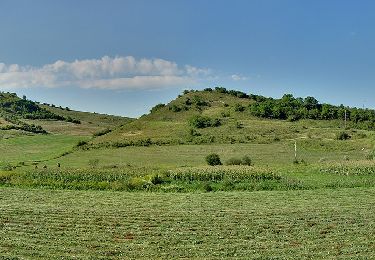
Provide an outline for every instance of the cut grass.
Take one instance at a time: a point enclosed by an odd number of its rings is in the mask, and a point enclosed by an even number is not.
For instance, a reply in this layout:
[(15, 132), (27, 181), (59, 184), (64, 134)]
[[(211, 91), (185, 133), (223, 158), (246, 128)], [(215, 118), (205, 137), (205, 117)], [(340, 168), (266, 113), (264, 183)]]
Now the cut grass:
[(85, 137), (61, 135), (24, 135), (22, 136), (0, 140), (0, 164), (9, 164), (16, 165), (21, 162), (30, 163), (37, 161), (41, 161), (50, 160), (68, 151), (72, 150), (73, 146), (80, 140), (85, 139)]
[[(72, 167), (82, 167), (87, 166), (88, 159), (99, 159), (99, 165), (103, 166), (110, 165), (124, 166), (128, 164), (142, 166), (148, 166), (166, 168), (188, 166), (199, 166), (206, 165), (204, 157), (211, 153), (217, 153), (224, 162), (233, 157), (241, 157), (248, 154), (255, 165), (283, 166), (291, 164), (294, 158), (294, 142), (289, 142), (278, 142), (270, 144), (229, 144), (183, 145), (159, 146), (154, 145), (147, 147), (129, 147), (112, 149), (97, 149), (85, 151), (81, 150), (67, 156), (59, 160), (63, 166)], [(332, 148), (319, 150), (315, 149), (311, 149), (307, 146), (298, 148), (298, 155), (300, 159), (304, 159), (308, 163), (317, 163), (322, 157), (327, 161), (342, 161), (346, 155), (352, 160), (364, 159), (368, 150), (361, 150), (361, 145), (348, 147), (350, 144), (346, 144), (335, 143)], [(58, 160), (52, 160), (49, 165), (55, 165)]]
[(375, 233), (373, 206), (375, 202), (375, 189), (371, 188), (303, 191), (242, 193), (243, 192), (170, 194), (83, 191), (59, 191), (0, 188), (0, 257), (34, 259), (45, 258), (117, 259), (122, 258), (200, 258), (220, 259), (225, 258), (252, 259), (371, 259), (375, 257), (375, 246), (373, 240)]

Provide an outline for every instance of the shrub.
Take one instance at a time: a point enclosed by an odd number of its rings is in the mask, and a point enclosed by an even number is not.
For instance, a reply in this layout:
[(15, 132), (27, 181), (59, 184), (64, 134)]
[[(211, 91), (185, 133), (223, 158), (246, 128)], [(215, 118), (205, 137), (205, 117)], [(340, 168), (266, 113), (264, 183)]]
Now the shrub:
[(228, 159), (225, 164), (228, 165), (241, 165), (242, 162), (241, 159), (237, 158), (233, 158), (235, 157)]
[(212, 119), (208, 117), (199, 115), (196, 115), (189, 120), (189, 124), (193, 127), (197, 128), (216, 127), (221, 125), (221, 123), (220, 119)]
[(252, 166), (250, 165), (252, 165), (252, 161), (250, 157), (248, 156), (244, 156), (242, 159), (242, 165)]
[(208, 165), (212, 166), (221, 165), (222, 165), (219, 155), (215, 153), (213, 153), (208, 155), (207, 155), (205, 159)]
[(104, 129), (93, 134), (94, 137), (97, 137), (105, 135), (111, 132), (112, 130), (108, 128), (107, 128), (105, 129)]
[(241, 158), (239, 158), (233, 157), (229, 159), (226, 161), (226, 165), (242, 165), (251, 166), (252, 164), (251, 158), (249, 156), (245, 156)]
[(182, 108), (176, 105), (172, 105), (169, 109), (174, 112), (179, 112), (183, 109)]
[(151, 108), (150, 112), (152, 113), (157, 111), (162, 108), (165, 107), (165, 104), (159, 103), (161, 104), (158, 104)]
[(243, 112), (245, 109), (245, 107), (240, 104), (236, 104), (234, 107), (234, 111), (239, 112)]
[(85, 145), (89, 142), (82, 140), (80, 140), (80, 142), (79, 140), (76, 146), (76, 147), (80, 147)]
[(351, 138), (351, 137), (348, 133), (344, 132), (340, 132), (336, 135), (336, 139), (339, 140), (346, 140)]

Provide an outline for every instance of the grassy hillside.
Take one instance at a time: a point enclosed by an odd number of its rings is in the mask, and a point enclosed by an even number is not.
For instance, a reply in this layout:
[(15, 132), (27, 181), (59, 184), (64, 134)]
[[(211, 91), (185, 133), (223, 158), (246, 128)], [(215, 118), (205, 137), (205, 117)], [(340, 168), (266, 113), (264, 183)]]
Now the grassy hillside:
[(20, 98), (15, 93), (8, 93), (0, 92), (0, 130), (17, 130), (25, 132), (38, 133), (47, 133), (75, 135), (91, 135), (96, 132), (106, 129), (111, 129), (123, 124), (129, 123), (132, 119), (123, 117), (107, 115), (85, 112), (73, 111), (68, 108), (57, 107), (45, 104), (43, 105), (26, 99), (26, 97)]
[(16, 94), (0, 92), (0, 166), (9, 169), (16, 166), (19, 167), (37, 164), (57, 158), (72, 151), (78, 142), (88, 140), (94, 135), (108, 131), (133, 120), (129, 118), (93, 113), (75, 111), (40, 104), (23, 98), (19, 98)]
[[(372, 147), (372, 125), (375, 119), (369, 117), (361, 121), (349, 117), (349, 112), (352, 108), (344, 107), (347, 112), (347, 122), (337, 116), (341, 108), (329, 105), (334, 117), (327, 119), (323, 119), (326, 113), (325, 109), (328, 105), (317, 104), (320, 110), (316, 108), (306, 111), (318, 111), (322, 116), (314, 119), (308, 116), (299, 118), (292, 116), (282, 119), (269, 118), (259, 115), (257, 111), (254, 112), (254, 108), (259, 109), (267, 99), (260, 96), (252, 96), (237, 94), (243, 92), (228, 92), (212, 91), (190, 91), (165, 105), (161, 104), (154, 107), (150, 113), (131, 123), (123, 126), (108, 134), (93, 140), (91, 147), (108, 147), (143, 146), (153, 144), (161, 145), (196, 144), (229, 144), (240, 143), (269, 144), (277, 142), (289, 142), (296, 139), (306, 146), (318, 143), (327, 143), (334, 146), (339, 143), (336, 139), (341, 132), (346, 131), (353, 144), (367, 149)], [(297, 102), (298, 106), (308, 106), (303, 99), (298, 99), (291, 98), (292, 101), (281, 101), (284, 99), (269, 101), (273, 105), (272, 109), (284, 109), (284, 114), (291, 113), (296, 110), (291, 106), (287, 107), (282, 102), (293, 104)], [(375, 114), (373, 110), (363, 110), (362, 113)]]

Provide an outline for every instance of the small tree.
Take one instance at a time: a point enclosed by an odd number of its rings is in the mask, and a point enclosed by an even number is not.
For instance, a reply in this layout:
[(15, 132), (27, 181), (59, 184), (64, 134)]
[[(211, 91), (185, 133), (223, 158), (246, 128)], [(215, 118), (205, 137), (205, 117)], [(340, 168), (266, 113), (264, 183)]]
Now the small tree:
[(214, 166), (218, 165), (222, 165), (219, 155), (215, 153), (214, 153), (207, 155), (206, 158), (205, 158), (208, 165)]

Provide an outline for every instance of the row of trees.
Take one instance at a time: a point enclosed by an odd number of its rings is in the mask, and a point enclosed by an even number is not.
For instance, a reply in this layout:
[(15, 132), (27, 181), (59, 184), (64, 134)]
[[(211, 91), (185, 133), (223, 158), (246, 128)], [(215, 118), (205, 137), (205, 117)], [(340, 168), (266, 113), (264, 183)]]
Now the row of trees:
[(250, 111), (255, 116), (274, 119), (287, 119), (291, 121), (302, 119), (319, 119), (324, 120), (341, 119), (345, 119), (345, 113), (347, 119), (356, 123), (368, 121), (375, 122), (375, 111), (371, 109), (364, 109), (345, 107), (343, 105), (337, 106), (326, 104), (321, 104), (313, 97), (299, 98), (295, 98), (290, 94), (285, 94), (281, 99), (265, 98), (258, 101), (250, 105)]

